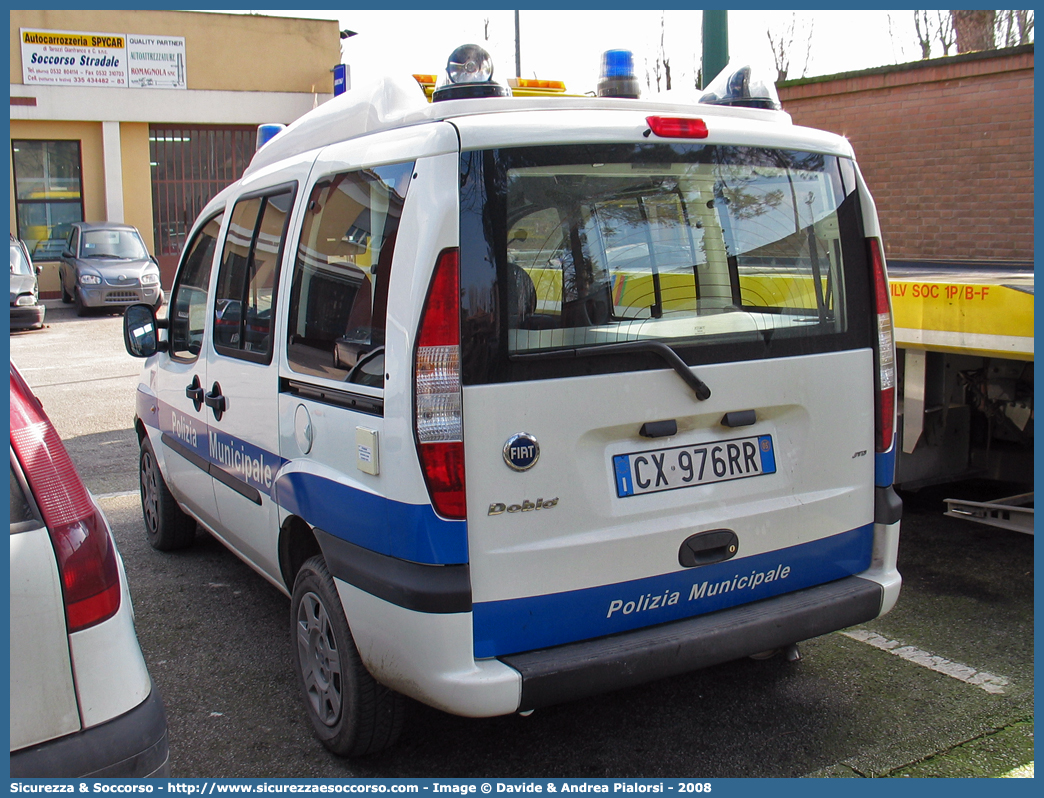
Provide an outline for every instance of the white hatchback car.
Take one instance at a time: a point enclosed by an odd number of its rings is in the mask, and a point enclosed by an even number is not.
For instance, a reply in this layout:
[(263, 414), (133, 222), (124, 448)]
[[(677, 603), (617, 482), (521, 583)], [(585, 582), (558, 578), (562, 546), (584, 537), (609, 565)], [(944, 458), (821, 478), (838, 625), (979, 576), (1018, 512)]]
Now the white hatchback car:
[(12, 777), (157, 777), (170, 775), (166, 717), (162, 701), (152, 682), (135, 633), (131, 600), (123, 565), (105, 517), (81, 481), (62, 442), (39, 402), (13, 364), (10, 369), (10, 740)]

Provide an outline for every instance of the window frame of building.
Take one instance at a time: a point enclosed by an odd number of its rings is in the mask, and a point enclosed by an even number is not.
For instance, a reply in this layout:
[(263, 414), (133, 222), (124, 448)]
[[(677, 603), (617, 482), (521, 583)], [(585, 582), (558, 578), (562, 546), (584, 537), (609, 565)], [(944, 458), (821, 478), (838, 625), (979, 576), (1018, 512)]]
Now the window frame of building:
[(240, 125), (201, 125), (152, 123), (149, 127), (150, 173), (153, 209), (154, 249), (163, 273), (172, 276), (187, 236), (195, 220), (213, 196), (241, 177), (255, 151), (256, 127)]
[[(84, 219), (82, 142), (77, 139), (33, 139), (20, 138), (11, 140), (15, 214), (19, 238), (26, 242), (35, 260), (57, 260), (66, 245), (69, 233), (68, 225)], [(75, 146), (75, 158), (65, 155), (66, 164), (73, 167), (75, 174), (64, 178), (50, 174), (48, 153), (52, 149), (57, 150), (59, 144)], [(31, 146), (41, 146), (45, 156), (40, 159), (42, 170), (37, 174), (27, 174), (30, 164), (27, 158), (19, 154)], [(56, 222), (51, 222), (53, 209), (75, 209), (75, 214)], [(31, 224), (26, 212), (43, 208), (43, 223)], [(20, 190), (19, 185), (29, 183), (38, 184), (38, 188)], [(59, 180), (69, 181), (68, 187), (62, 188), (55, 183)], [(75, 194), (75, 196), (58, 196), (61, 194)], [(40, 232), (46, 232), (46, 238), (41, 237)], [(61, 247), (51, 242), (61, 242)]]

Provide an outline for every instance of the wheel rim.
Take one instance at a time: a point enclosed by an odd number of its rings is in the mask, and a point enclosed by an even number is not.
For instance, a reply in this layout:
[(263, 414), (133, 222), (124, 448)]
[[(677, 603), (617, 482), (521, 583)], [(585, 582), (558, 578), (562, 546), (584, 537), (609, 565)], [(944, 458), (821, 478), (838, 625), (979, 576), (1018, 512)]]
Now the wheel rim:
[(141, 495), (144, 519), (149, 531), (154, 534), (158, 528), (158, 518), (159, 514), (158, 501), (158, 476), (156, 464), (149, 452), (143, 452), (141, 462), (140, 477)]
[(328, 613), (321, 599), (312, 591), (303, 596), (297, 612), (297, 642), (302, 677), (306, 694), (316, 717), (327, 726), (334, 726), (340, 718), (342, 703), (342, 679), (339, 653)]

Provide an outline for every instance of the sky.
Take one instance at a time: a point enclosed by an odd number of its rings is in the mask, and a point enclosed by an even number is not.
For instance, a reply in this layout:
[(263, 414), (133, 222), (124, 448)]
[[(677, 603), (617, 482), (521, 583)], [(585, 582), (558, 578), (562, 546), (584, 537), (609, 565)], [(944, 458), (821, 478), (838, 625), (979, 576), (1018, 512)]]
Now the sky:
[[(673, 88), (693, 87), (702, 52), (701, 33), (702, 11), (675, 9), (646, 11), (590, 9), (575, 11), (521, 10), (520, 29), (522, 77), (564, 80), (570, 92), (583, 93), (595, 90), (602, 51), (617, 48), (633, 50), (640, 84), (653, 83), (654, 66), (661, 43), (670, 63)], [(515, 75), (515, 13), (511, 10), (286, 10), (258, 9), (255, 14), (333, 19), (358, 34), (342, 42), (343, 62), (349, 65), (353, 87), (386, 74), (438, 73), (444, 68), (448, 54), (462, 43), (482, 44), (493, 55), (495, 80)], [(792, 54), (789, 77), (824, 75), (920, 59), (911, 11), (794, 11), (729, 10), (729, 58), (763, 66), (775, 77), (767, 30), (778, 38), (793, 23), (800, 46)], [(805, 55), (807, 42), (811, 47), (806, 70)]]

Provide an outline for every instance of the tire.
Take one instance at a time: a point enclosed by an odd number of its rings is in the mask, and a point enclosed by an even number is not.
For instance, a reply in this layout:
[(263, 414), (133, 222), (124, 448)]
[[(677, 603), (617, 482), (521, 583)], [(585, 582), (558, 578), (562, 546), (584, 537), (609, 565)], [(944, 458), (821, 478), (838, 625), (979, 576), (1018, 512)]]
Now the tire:
[(187, 548), (193, 543), (196, 532), (196, 521), (180, 508), (168, 488), (160, 471), (152, 445), (147, 436), (141, 442), (139, 461), (139, 476), (140, 494), (147, 539), (152, 547), (160, 551), (173, 551)]
[(64, 279), (60, 273), (61, 293), (61, 301), (65, 304), (70, 304), (73, 302), (73, 298), (68, 292), (66, 288)]
[(296, 577), (291, 604), (291, 644), (295, 671), (309, 719), (317, 736), (326, 748), (340, 756), (357, 757), (376, 753), (395, 745), (401, 732), (406, 708), (405, 698), (375, 681), (361, 661), (353, 639), (333, 580), (322, 557), (316, 555), (304, 563)]
[(91, 310), (83, 303), (81, 295), (78, 289), (74, 293), (74, 300), (77, 316), (82, 317), (88, 316)]

